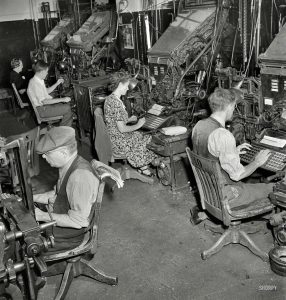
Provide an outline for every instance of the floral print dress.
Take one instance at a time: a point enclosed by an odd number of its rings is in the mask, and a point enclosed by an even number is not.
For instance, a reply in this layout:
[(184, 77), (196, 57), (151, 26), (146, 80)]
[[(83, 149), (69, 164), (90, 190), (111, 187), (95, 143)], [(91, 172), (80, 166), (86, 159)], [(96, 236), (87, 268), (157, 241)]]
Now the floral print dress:
[(105, 99), (104, 107), (104, 111), (105, 121), (110, 137), (112, 146), (112, 150), (114, 153), (126, 156), (127, 160), (133, 167), (138, 168), (149, 164), (153, 159), (157, 157), (155, 153), (146, 148), (147, 143), (149, 143), (151, 139), (151, 135), (143, 135), (141, 132), (137, 131), (122, 133), (118, 130), (117, 123), (118, 121), (122, 121), (126, 124), (128, 120), (128, 114), (122, 101), (122, 100), (113, 94), (112, 94)]

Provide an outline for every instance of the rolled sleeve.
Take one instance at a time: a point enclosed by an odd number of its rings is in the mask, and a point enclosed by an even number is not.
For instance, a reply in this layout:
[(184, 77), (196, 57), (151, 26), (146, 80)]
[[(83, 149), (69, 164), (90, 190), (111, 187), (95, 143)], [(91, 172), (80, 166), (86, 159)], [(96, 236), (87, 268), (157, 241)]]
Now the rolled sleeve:
[(208, 139), (208, 149), (210, 153), (214, 156), (219, 158), (220, 164), (223, 170), (227, 172), (232, 180), (239, 181), (240, 176), (245, 170), (244, 166), (240, 162), (240, 158), (238, 153), (236, 149), (236, 143), (233, 135), (229, 131), (224, 128), (219, 128), (211, 133)]
[(87, 227), (89, 224), (89, 217), (92, 205), (96, 200), (99, 183), (98, 179), (91, 172), (87, 170), (78, 169), (73, 172), (70, 176), (66, 188), (66, 190), (70, 206), (70, 210), (68, 211), (68, 215), (70, 219), (81, 227)]

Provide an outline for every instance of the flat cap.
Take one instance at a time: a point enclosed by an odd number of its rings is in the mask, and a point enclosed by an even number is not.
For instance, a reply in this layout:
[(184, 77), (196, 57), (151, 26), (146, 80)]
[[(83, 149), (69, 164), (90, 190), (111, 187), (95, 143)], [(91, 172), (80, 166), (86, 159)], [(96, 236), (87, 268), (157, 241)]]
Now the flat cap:
[(42, 154), (60, 147), (66, 146), (72, 144), (76, 141), (75, 136), (75, 131), (72, 127), (64, 126), (61, 126), (57, 127), (53, 127), (45, 133), (45, 134), (40, 140), (36, 148), (37, 153)]

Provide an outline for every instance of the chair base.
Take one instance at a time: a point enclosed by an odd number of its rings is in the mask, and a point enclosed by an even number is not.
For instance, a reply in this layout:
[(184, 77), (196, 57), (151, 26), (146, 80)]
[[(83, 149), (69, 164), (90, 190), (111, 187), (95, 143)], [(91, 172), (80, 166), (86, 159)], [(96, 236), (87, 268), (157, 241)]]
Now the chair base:
[(117, 169), (120, 173), (122, 180), (131, 179), (136, 179), (141, 181), (145, 183), (152, 184), (154, 183), (154, 179), (148, 176), (141, 174), (136, 170), (130, 167), (127, 164)]
[[(109, 285), (113, 285), (113, 286), (118, 284), (118, 277), (111, 276), (107, 275), (101, 271), (98, 270), (91, 266), (87, 260), (77, 257), (68, 260), (65, 267), (62, 279), (58, 293), (54, 299), (59, 300), (64, 299), (74, 278), (75, 278), (81, 275), (91, 278), (98, 281)], [(49, 272), (49, 276), (58, 274), (62, 273), (62, 269), (63, 265), (59, 265), (53, 270), (57, 270), (54, 272)], [(63, 261), (62, 264), (66, 264)]]
[(240, 226), (241, 222), (236, 221), (231, 223), (229, 228), (227, 229), (213, 246), (207, 250), (203, 251), (201, 254), (202, 259), (207, 259), (211, 256), (218, 252), (225, 246), (229, 244), (240, 244), (246, 247), (247, 248), (256, 255), (266, 262), (269, 260), (268, 254), (259, 249), (257, 245), (256, 245), (245, 231), (241, 230)]

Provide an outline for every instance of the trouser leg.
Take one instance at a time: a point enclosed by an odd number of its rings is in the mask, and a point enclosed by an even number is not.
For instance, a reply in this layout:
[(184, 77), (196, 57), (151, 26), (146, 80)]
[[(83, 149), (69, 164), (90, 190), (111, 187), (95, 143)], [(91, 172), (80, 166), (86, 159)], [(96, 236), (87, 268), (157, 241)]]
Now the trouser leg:
[(230, 207), (235, 207), (248, 204), (256, 200), (260, 199), (267, 198), (269, 195), (273, 190), (274, 183), (253, 183), (255, 184), (242, 183), (239, 187), (235, 187), (238, 191), (239, 192), (239, 196), (231, 201), (230, 202)]
[(51, 117), (58, 116), (62, 115), (63, 117), (60, 124), (62, 126), (71, 126), (73, 121), (71, 108), (69, 103), (56, 103), (58, 104), (46, 105), (38, 107), (37, 108), (41, 117)]

